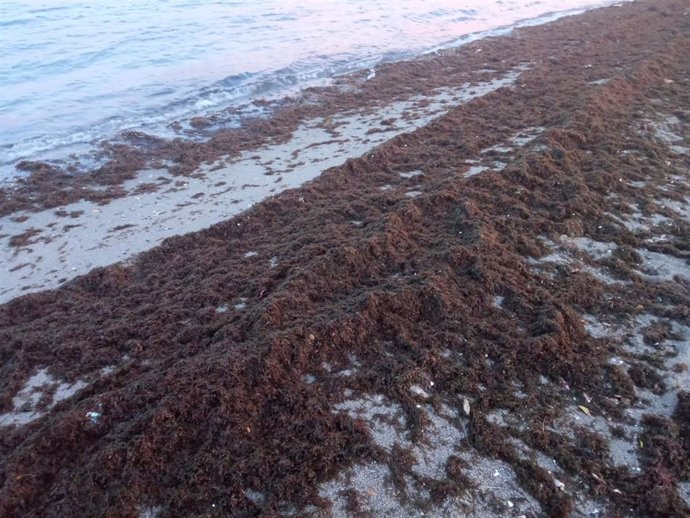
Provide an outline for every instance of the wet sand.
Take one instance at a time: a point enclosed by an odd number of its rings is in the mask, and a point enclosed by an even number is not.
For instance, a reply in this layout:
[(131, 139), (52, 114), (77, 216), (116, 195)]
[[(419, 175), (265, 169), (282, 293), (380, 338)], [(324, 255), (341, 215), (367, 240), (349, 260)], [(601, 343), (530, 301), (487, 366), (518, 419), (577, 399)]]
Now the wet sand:
[[(365, 72), (275, 107), (275, 118), (233, 134), (233, 146), (217, 145), (224, 137), (171, 154), (172, 143), (119, 150), (109, 191), (97, 185), (95, 173), (80, 180), (63, 175), (60, 197), (51, 196), (54, 181), (40, 170), (2, 203), (3, 261), (14, 269), (0, 306), (0, 516), (690, 516), (690, 187), (690, 7), (684, 2), (658, 1), (605, 8), (411, 61), (384, 66), (367, 82)], [(126, 262), (89, 271), (90, 267), (128, 258)], [(57, 290), (15, 295), (59, 285)]]

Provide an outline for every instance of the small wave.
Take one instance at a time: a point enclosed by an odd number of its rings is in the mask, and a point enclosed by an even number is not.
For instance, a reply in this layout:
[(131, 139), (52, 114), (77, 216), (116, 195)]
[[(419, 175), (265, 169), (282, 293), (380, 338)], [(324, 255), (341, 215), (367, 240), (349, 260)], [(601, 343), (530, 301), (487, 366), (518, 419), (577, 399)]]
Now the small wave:
[(4, 21), (0, 21), (0, 28), (8, 28), (16, 26), (22, 26), (30, 24), (30, 23), (34, 20), (30, 18), (27, 18), (23, 19), (19, 19)]
[(70, 6), (56, 6), (52, 7), (48, 7), (36, 9), (33, 9), (28, 12), (31, 14), (41, 14), (58, 11), (71, 9), (70, 8)]
[(233, 87), (244, 83), (257, 75), (252, 73), (244, 72), (246, 73), (237, 74), (229, 76), (219, 81), (218, 80), (218, 84), (226, 87)]

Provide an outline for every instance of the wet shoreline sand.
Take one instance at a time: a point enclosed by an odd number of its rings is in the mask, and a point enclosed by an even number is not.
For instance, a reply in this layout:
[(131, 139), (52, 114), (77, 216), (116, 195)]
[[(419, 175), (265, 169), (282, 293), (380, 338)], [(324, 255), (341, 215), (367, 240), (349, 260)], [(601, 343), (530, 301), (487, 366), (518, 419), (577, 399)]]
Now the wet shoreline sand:
[[(93, 270), (55, 290), (25, 295), (0, 306), (0, 455), (0, 514), (11, 516), (516, 516), (687, 516), (690, 496), (690, 401), (688, 372), (690, 329), (690, 209), (689, 196), (690, 16), (683, 2), (662, 1), (610, 7), (474, 44), (426, 60), (392, 65), (376, 73), (381, 92), (362, 102), (373, 110), (403, 100), (449, 86), (474, 88), (518, 70), (512, 82), (462, 103), (451, 97), (426, 125), (412, 127), (294, 189), (283, 191), (206, 230), (170, 238), (126, 263)], [(286, 178), (306, 166), (290, 156), (273, 173)], [(39, 233), (14, 238), (14, 248), (42, 246)], [(347, 97), (347, 88), (332, 96), (356, 108), (362, 89)], [(87, 215), (64, 209), (64, 226)], [(364, 147), (366, 136), (354, 135), (354, 121), (345, 137)], [(396, 123), (381, 116), (374, 124), (384, 130)], [(324, 130), (338, 131), (338, 121), (324, 119)], [(320, 114), (328, 105), (330, 92), (321, 92)], [(186, 162), (194, 172), (200, 162), (193, 156)], [(347, 158), (348, 141), (335, 147)], [(411, 121), (430, 114), (411, 110)]]

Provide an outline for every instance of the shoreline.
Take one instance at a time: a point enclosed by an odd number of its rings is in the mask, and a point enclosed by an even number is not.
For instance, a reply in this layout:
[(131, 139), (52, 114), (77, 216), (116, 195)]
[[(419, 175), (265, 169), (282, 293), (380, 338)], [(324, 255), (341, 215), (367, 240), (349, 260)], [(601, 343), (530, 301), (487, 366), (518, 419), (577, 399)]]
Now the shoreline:
[[(119, 197), (100, 207), (88, 203), (29, 214), (13, 228), (13, 265), (60, 246), (83, 259), (123, 257), (137, 247), (143, 225), (160, 244), (125, 262), (89, 271), (56, 289), (17, 297), (0, 306), (0, 514), (7, 516), (113, 515), (118, 516), (448, 516), (690, 516), (690, 110), (690, 9), (681, 2), (663, 0), (602, 8), (418, 60), (381, 66), (372, 82), (355, 75), (335, 87), (304, 95), (301, 106), (277, 113), (273, 126), (257, 125), (255, 149), (218, 162), (215, 148), (180, 149), (182, 170), (213, 157), (201, 175), (128, 179), (140, 199)], [(156, 202), (180, 206), (173, 225), (206, 229), (182, 235), (156, 211)], [(43, 244), (46, 233), (26, 232), (53, 223), (65, 226), (80, 224)], [(129, 252), (107, 243), (110, 229)], [(89, 253), (88, 240), (106, 245)], [(241, 210), (253, 192), (258, 203)]]
[[(163, 239), (201, 229), (234, 215), (262, 199), (314, 178), (324, 170), (369, 151), (395, 135), (409, 131), (428, 121), (425, 114), (438, 115), (458, 100), (457, 96), (443, 96), (453, 89), (465, 89), (465, 94), (521, 70), (527, 65), (509, 46), (514, 31), (535, 30), (541, 25), (522, 27), (528, 20), (511, 27), (495, 29), (508, 33), (477, 39), (463, 45), (441, 48), (405, 61), (382, 64), (377, 77), (369, 81), (367, 69), (336, 78), (332, 86), (306, 89), (294, 98), (255, 102), (274, 114), (267, 119), (248, 119), (242, 128), (223, 131), (209, 138), (207, 143), (166, 141), (135, 132), (129, 134), (129, 142), (106, 145), (114, 155), (104, 167), (83, 175), (66, 174), (48, 164), (29, 161), (25, 167), (33, 170), (29, 177), (0, 189), (0, 255), (7, 280), (0, 289), (0, 304), (23, 294), (54, 288), (93, 269), (126, 260), (159, 244)], [(328, 142), (337, 159), (319, 163), (320, 157), (284, 161), (283, 174), (275, 171), (267, 152), (299, 154), (301, 146), (314, 145)], [(349, 117), (359, 113), (371, 134), (342, 135), (337, 126), (350, 124)], [(494, 47), (508, 59), (481, 60), (482, 46)], [(559, 20), (578, 16), (569, 11), (552, 14)], [(313, 129), (312, 142), (303, 141), (305, 128)], [(217, 123), (199, 119), (199, 128)], [(426, 103), (440, 102), (445, 106), (424, 107)], [(356, 142), (357, 146), (351, 153), (343, 150)], [(378, 116), (387, 109), (393, 110), (389, 116)], [(184, 195), (191, 185), (195, 192)], [(608, 5), (593, 10), (616, 8)]]
[[(380, 77), (369, 84), (370, 68), (333, 76), (328, 86), (311, 86), (286, 95), (255, 99), (206, 117), (194, 117), (188, 121), (174, 121), (177, 128), (188, 127), (178, 138), (161, 138), (138, 130), (126, 131), (110, 139), (103, 140), (87, 161), (100, 164), (93, 168), (64, 161), (60, 163), (30, 159), (19, 161), (16, 169), (25, 173), (0, 185), (0, 217), (26, 211), (43, 210), (82, 200), (102, 203), (131, 194), (122, 185), (153, 168), (166, 168), (171, 176), (194, 176), (204, 163), (235, 156), (240, 152), (289, 138), (299, 125), (317, 117), (333, 117), (344, 111), (375, 107), (383, 103), (405, 100), (411, 94)], [(546, 24), (590, 11), (625, 5), (612, 4), (545, 14), (537, 18), (521, 20), (512, 25), (469, 34), (414, 56), (394, 61), (385, 61), (377, 66), (378, 70), (417, 74), (433, 65), (434, 58), (448, 58), (449, 54), (455, 54), (454, 73), (470, 81), (485, 79), (485, 75), (477, 74), (482, 60), (465, 52), (456, 52), (468, 45), (509, 37), (515, 31)], [(418, 93), (456, 84), (457, 78), (430, 78), (426, 82), (417, 76), (417, 81), (404, 80)], [(228, 124), (236, 118), (243, 122), (239, 129)], [(265, 111), (266, 116), (256, 116), (256, 109)], [(500, 67), (494, 72), (506, 72)]]
[[(108, 141), (117, 143), (119, 133), (135, 132), (143, 133), (169, 140), (179, 138), (197, 141), (207, 139), (212, 134), (200, 122), (211, 119), (224, 120), (215, 128), (235, 127), (233, 118), (221, 115), (228, 110), (239, 118), (251, 115), (252, 109), (244, 113), (239, 107), (250, 108), (254, 100), (264, 100), (292, 97), (301, 90), (311, 87), (322, 88), (335, 78), (372, 70), (381, 64), (413, 59), (443, 49), (453, 48), (475, 40), (504, 35), (519, 27), (543, 24), (560, 18), (611, 4), (613, 0), (585, 0), (599, 5), (574, 7), (569, 4), (559, 6), (563, 11), (539, 13), (539, 8), (518, 14), (509, 9), (513, 16), (480, 22), (468, 32), (460, 32), (461, 36), (437, 41), (431, 40), (423, 47), (413, 45), (407, 49), (381, 49), (380, 53), (366, 56), (353, 57), (353, 61), (334, 58), (330, 65), (324, 63), (322, 69), (314, 68), (302, 72), (294, 71), (294, 77), (289, 71), (292, 65), (286, 64), (265, 72), (243, 72), (236, 70), (234, 74), (225, 78), (215, 78), (216, 82), (198, 89), (199, 99), (180, 98), (176, 101), (191, 104), (211, 102), (206, 96), (220, 87), (222, 92), (235, 100), (232, 104), (210, 110), (193, 111), (188, 105), (187, 112), (176, 111), (164, 117), (169, 122), (160, 126), (141, 124), (143, 120), (151, 114), (141, 113), (139, 125), (135, 119), (126, 124), (127, 128), (104, 132), (92, 131), (87, 127), (74, 128), (71, 136), (64, 132), (62, 138), (71, 143), (67, 149), (54, 153), (49, 149), (32, 153), (17, 154), (16, 145), (28, 144), (32, 139), (8, 142), (0, 146), (10, 154), (0, 158), (0, 176), (9, 179), (21, 176), (9, 170), (22, 161), (53, 163), (58, 169), (79, 171), (83, 174), (96, 167), (104, 158), (96, 158), (97, 142)], [(33, 136), (44, 146), (48, 145), (46, 140), (52, 141), (59, 136), (55, 133)], [(82, 135), (99, 133), (100, 137), (94, 137), (92, 141), (75, 139), (75, 133)], [(222, 90), (225, 81), (236, 83), (230, 90)], [(296, 83), (291, 87), (275, 88), (280, 83)], [(102, 121), (95, 126), (108, 125), (108, 121)], [(247, 81), (238, 80), (246, 73)], [(170, 107), (160, 106), (166, 113)], [(287, 78), (280, 74), (281, 70), (287, 73)], [(260, 116), (261, 109), (252, 111)]]
[(285, 142), (244, 151), (234, 159), (222, 159), (202, 166), (189, 178), (175, 178), (164, 169), (145, 170), (134, 179), (123, 183), (123, 189), (136, 194), (113, 199), (103, 206), (83, 201), (40, 212), (28, 213), (0, 218), (0, 261), (8, 271), (0, 291), (0, 304), (20, 295), (53, 288), (93, 269), (126, 260), (159, 244), (166, 238), (203, 229), (240, 213), (254, 204), (318, 177), (326, 169), (341, 165), (348, 159), (357, 158), (394, 137), (417, 129), (446, 113), (451, 105), (463, 103), (512, 84), (519, 78), (519, 68), (489, 81), (439, 90), (427, 97), (415, 96), (405, 101), (394, 102), (372, 113), (352, 111), (329, 119), (329, 129), (324, 129), (323, 118), (311, 119), (300, 125)]

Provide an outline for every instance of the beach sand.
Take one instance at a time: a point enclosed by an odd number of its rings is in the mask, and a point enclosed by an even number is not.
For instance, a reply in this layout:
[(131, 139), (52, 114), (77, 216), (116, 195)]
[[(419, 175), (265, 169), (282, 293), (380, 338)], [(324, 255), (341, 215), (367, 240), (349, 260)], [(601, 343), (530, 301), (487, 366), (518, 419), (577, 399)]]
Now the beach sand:
[(33, 174), (0, 195), (0, 244), (4, 273), (0, 298), (0, 516), (434, 516), (519, 517), (690, 516), (690, 154), (690, 5), (663, 0), (609, 7), (399, 63), (341, 78), (336, 84), (271, 104), (272, 118), (214, 135), (207, 143), (163, 142), (133, 134), (130, 145), (113, 145), (109, 165), (79, 177), (41, 164), (23, 164)]
[(283, 142), (242, 151), (239, 156), (212, 161), (199, 167), (189, 178), (176, 178), (166, 169), (145, 169), (120, 185), (122, 191), (132, 194), (111, 199), (105, 204), (84, 200), (37, 212), (17, 211), (0, 219), (0, 228), (4, 236), (0, 240), (0, 260), (7, 269), (0, 293), (0, 303), (28, 292), (50, 289), (94, 268), (129, 259), (135, 254), (152, 248), (168, 237), (203, 229), (241, 212), (258, 202), (288, 189), (297, 187), (321, 174), (324, 170), (359, 156), (395, 136), (412, 131), (445, 114), (451, 107), (513, 84), (525, 67), (518, 68), (487, 81), (434, 90), (432, 95), (411, 97), (404, 101), (392, 102), (373, 112), (352, 110), (330, 118), (331, 131), (325, 130), (323, 118), (310, 119), (302, 124)]

